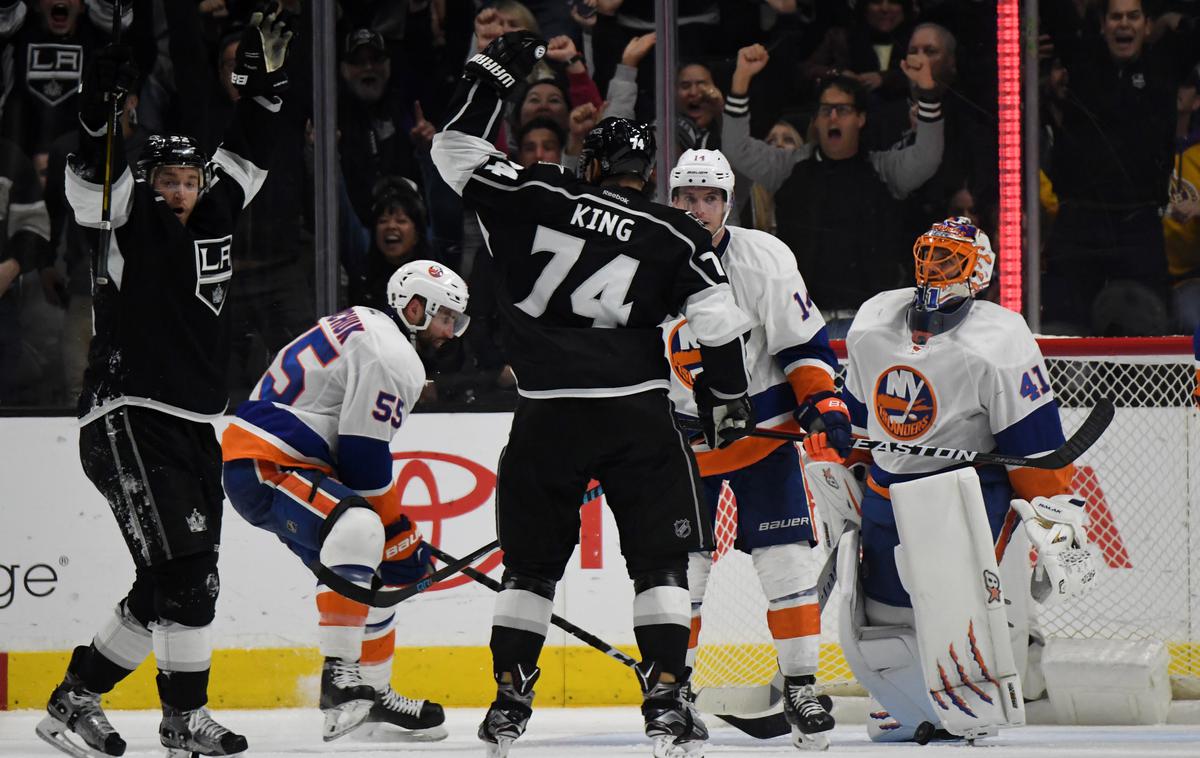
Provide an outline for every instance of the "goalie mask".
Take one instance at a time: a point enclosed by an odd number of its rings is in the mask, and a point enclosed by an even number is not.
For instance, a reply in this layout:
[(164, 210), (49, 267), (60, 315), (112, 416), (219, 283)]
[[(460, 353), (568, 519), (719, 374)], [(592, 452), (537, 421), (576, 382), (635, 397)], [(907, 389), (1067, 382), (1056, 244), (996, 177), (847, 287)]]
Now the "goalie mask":
[(190, 136), (182, 135), (153, 135), (147, 139), (141, 156), (136, 165), (136, 177), (153, 185), (154, 173), (160, 168), (170, 166), (194, 168), (200, 171), (200, 191), (203, 192), (209, 185), (208, 157), (200, 147), (198, 142)]
[[(397, 318), (413, 335), (428, 328), (436, 317), (444, 313), (454, 320), (453, 333), (455, 337), (460, 337), (469, 325), (470, 317), (466, 315), (468, 300), (468, 291), (466, 283), (457, 273), (439, 263), (427, 260), (416, 260), (403, 265), (392, 274), (387, 284), (387, 299)], [(421, 296), (425, 304), (424, 320), (416, 325), (408, 321), (404, 310), (414, 296)]]
[(697, 187), (714, 188), (724, 191), (725, 207), (724, 214), (715, 230), (712, 230), (714, 234), (724, 227), (732, 208), (735, 181), (733, 171), (726, 157), (719, 150), (689, 149), (683, 153), (670, 175), (670, 189), (673, 202), (683, 187)]
[(952, 329), (965, 318), (975, 297), (990, 284), (995, 258), (988, 236), (965, 217), (954, 217), (935, 224), (916, 241), (913, 249), (916, 277), (916, 293), (906, 318), (915, 344), (924, 344), (932, 336)]

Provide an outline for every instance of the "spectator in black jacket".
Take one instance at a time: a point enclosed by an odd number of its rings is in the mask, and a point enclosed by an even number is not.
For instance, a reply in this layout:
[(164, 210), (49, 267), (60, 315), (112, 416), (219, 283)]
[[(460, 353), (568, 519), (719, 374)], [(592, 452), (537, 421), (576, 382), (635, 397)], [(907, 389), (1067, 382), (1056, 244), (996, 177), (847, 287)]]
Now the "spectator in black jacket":
[(1108, 336), (1163, 333), (1167, 328), (1167, 267), (1160, 214), (1166, 203), (1175, 125), (1176, 88), (1197, 48), (1184, 29), (1169, 32), (1152, 45), (1147, 44), (1152, 25), (1141, 0), (1107, 0), (1098, 31), (1079, 16), (1071, 0), (1056, 0), (1045, 5), (1055, 51), (1066, 67), (1069, 79), (1066, 97), (1055, 105), (1062, 121), (1054, 122), (1051, 162), (1048, 173), (1062, 206), (1045, 251), (1046, 269), (1042, 289), (1043, 321), (1047, 329)]

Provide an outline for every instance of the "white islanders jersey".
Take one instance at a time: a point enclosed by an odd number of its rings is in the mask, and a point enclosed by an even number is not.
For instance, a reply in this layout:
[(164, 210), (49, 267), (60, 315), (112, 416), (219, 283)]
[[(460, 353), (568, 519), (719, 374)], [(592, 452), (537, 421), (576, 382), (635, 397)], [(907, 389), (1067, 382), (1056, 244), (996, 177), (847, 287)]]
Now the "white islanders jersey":
[[(977, 301), (960, 324), (920, 345), (913, 344), (905, 317), (916, 290), (907, 288), (878, 294), (860, 307), (846, 340), (849, 362), (843, 393), (851, 412), (855, 433), (879, 440), (1029, 456), (1051, 451), (1063, 443), (1062, 427), (1043, 356), (1021, 315), (986, 301)], [(953, 465), (942, 459), (876, 451), (872, 476), (883, 487), (896, 480), (938, 471)], [(1071, 467), (1056, 472), (1022, 468), (1008, 471), (1013, 487), (1024, 497), (1065, 493)]]

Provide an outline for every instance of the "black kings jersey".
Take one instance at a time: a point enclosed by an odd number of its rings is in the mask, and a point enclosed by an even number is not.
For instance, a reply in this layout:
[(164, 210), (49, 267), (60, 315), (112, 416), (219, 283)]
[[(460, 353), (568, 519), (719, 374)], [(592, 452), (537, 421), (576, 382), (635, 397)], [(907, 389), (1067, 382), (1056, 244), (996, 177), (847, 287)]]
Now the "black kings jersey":
[[(135, 180), (119, 150), (113, 161), (122, 170), (112, 187), (112, 239), (108, 253), (109, 284), (99, 289), (94, 300), (94, 332), (77, 413), (84, 424), (121, 405), (140, 405), (199, 422), (220, 416), (228, 403), (226, 373), (230, 347), (230, 311), (226, 306), (232, 274), (231, 244), (238, 217), (264, 182), (273, 120), (282, 102), (257, 98), (240, 100), (236, 118), (210, 162), (209, 185), (202, 193), (185, 227), (149, 183)], [(96, 181), (94, 158), (102, 160), (104, 137), (81, 134), (81, 154), (70, 158), (65, 192), (80, 225), (98, 228), (101, 211), (101, 187)]]
[[(598, 187), (581, 182), (556, 165), (540, 163), (525, 170), (498, 154), (485, 139), (459, 130), (461, 122), (468, 130), (475, 103), (468, 102), (456, 120), (434, 139), (433, 159), (446, 180), (478, 214), (488, 248), (494, 259), (498, 308), (504, 316), (506, 356), (517, 376), (519, 392), (526, 397), (607, 397), (669, 387), (669, 367), (661, 347), (660, 325), (669, 316), (686, 311), (701, 319), (704, 344), (721, 345), (736, 339), (749, 322), (736, 306), (707, 231), (694, 219), (676, 209), (651, 202), (638, 192), (618, 187)], [(479, 94), (486, 116), (496, 95), (478, 86), (467, 99)]]

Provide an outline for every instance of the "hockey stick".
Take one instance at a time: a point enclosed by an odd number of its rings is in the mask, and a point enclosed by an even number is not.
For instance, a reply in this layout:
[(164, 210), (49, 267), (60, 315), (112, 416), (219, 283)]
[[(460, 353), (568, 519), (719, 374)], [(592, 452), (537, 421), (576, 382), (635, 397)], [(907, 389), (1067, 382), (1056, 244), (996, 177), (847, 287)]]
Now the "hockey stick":
[[(108, 118), (102, 190), (101, 217), (99, 225), (98, 245), (96, 253), (95, 272), (95, 286), (99, 287), (109, 284), (108, 256), (112, 234), (111, 209), (113, 158), (113, 147), (115, 131), (120, 126), (115, 102), (119, 100), (117, 92), (105, 93), (105, 101), (112, 104)], [(120, 45), (122, 11), (121, 0), (113, 0), (113, 13), (111, 37), (111, 44)]]
[[(932, 457), (954, 462), (1005, 465), (1042, 469), (1060, 469), (1073, 462), (1098, 440), (1114, 417), (1115, 409), (1110, 399), (1102, 398), (1097, 402), (1088, 416), (1072, 436), (1063, 445), (1047, 454), (1031, 457), (971, 451), (953, 448), (858, 438), (854, 439), (851, 448), (876, 452)], [(803, 441), (808, 434), (756, 428), (748, 432), (747, 436), (785, 440), (796, 442)], [(682, 427), (691, 431), (699, 430), (698, 421), (681, 420)]]
[[(551, 623), (590, 646), (629, 667), (633, 667), (637, 661), (608, 643), (556, 614), (551, 614)], [(479, 583), (498, 593), (502, 591), (503, 587), (500, 583), (483, 573), (473, 568), (462, 568), (462, 573)], [(433, 555), (445, 563), (452, 564), (457, 560), (432, 544), (426, 543)]]
[(378, 608), (391, 607), (429, 589), (433, 585), (468, 568), (477, 560), (499, 547), (499, 540), (494, 540), (460, 559), (456, 560), (418, 581), (395, 589), (373, 589), (358, 585), (340, 576), (318, 561), (314, 561), (309, 567), (321, 582), (337, 593), (354, 601)]

